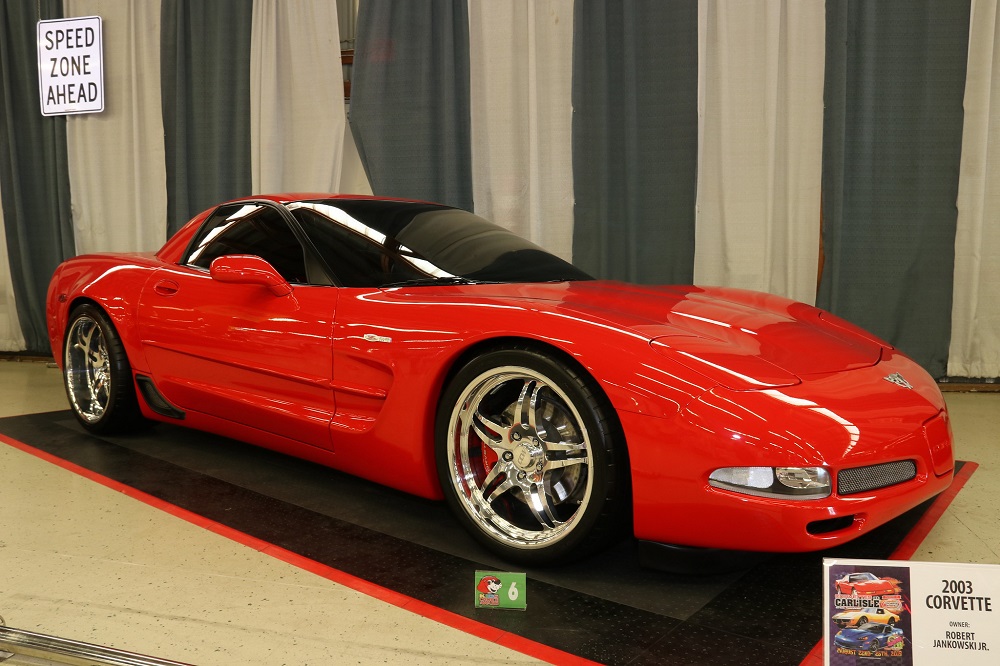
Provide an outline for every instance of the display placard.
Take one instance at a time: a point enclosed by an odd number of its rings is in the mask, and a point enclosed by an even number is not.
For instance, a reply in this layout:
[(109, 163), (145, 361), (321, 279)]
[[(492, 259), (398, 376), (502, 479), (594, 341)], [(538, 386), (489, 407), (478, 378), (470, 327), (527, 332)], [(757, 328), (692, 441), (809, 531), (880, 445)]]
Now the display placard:
[(85, 17), (39, 21), (37, 25), (37, 40), (40, 100), (42, 116), (50, 116), (100, 112), (104, 110), (103, 53), (102, 22), (100, 16)]
[(525, 610), (527, 598), (526, 589), (526, 573), (488, 571), (476, 571), (475, 573), (475, 607), (480, 608), (504, 610)]
[(824, 559), (825, 663), (829, 666), (869, 665), (883, 663), (904, 666), (991, 665), (1000, 663), (1000, 609), (1000, 566), (990, 565), (842, 559)]

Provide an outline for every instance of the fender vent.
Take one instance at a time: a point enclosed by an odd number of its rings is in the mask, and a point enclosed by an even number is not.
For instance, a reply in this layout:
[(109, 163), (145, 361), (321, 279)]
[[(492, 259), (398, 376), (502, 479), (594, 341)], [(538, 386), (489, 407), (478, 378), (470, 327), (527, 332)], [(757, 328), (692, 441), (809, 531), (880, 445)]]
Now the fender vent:
[(894, 462), (842, 470), (837, 474), (839, 495), (850, 495), (888, 487), (911, 480), (916, 476), (916, 464), (912, 459)]
[(148, 406), (155, 412), (166, 417), (181, 420), (185, 419), (185, 413), (171, 404), (158, 390), (150, 377), (138, 373), (135, 378), (140, 391)]

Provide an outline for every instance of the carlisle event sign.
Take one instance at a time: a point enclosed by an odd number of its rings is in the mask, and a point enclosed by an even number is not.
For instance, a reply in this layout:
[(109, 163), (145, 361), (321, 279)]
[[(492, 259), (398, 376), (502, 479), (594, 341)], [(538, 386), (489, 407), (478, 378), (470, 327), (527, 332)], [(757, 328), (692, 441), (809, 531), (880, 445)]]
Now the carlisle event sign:
[(38, 68), (41, 111), (43, 116), (51, 116), (103, 112), (104, 100), (102, 22), (99, 16), (39, 21), (37, 25)]
[(830, 666), (872, 666), (882, 663), (902, 666), (993, 665), (1000, 663), (1000, 566), (896, 561), (825, 559), (825, 665)]

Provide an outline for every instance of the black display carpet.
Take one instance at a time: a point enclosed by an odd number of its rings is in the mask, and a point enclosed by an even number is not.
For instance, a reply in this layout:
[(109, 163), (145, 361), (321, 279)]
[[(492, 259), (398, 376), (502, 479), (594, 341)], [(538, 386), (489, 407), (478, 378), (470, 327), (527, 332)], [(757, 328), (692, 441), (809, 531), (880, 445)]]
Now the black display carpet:
[(476, 610), (472, 603), (475, 570), (512, 570), (477, 544), (461, 528), (442, 503), (416, 498), (324, 467), (220, 437), (162, 424), (138, 436), (97, 438), (83, 431), (68, 411), (0, 418), (1, 434), (204, 517), (317, 562), (454, 613), (580, 657), (607, 664), (799, 665), (823, 635), (822, 557), (888, 559), (930, 505), (930, 501), (848, 545), (817, 553), (773, 556), (743, 572), (685, 577), (639, 567), (633, 541), (624, 541), (605, 552), (569, 565), (528, 571), (527, 612)]

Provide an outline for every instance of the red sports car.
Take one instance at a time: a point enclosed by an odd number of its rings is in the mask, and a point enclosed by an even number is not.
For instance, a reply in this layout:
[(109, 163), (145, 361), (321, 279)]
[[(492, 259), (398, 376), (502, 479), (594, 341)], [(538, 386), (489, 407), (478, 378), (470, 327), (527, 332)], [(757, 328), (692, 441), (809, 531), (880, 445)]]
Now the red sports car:
[(428, 498), (445, 498), (472, 534), (512, 562), (542, 563), (580, 556), (628, 528), (648, 553), (664, 544), (758, 551), (818, 550), (857, 537), (935, 495), (950, 483), (953, 466), (951, 434), (944, 402), (934, 381), (916, 364), (886, 343), (825, 311), (777, 296), (728, 288), (636, 285), (598, 280), (540, 248), (468, 212), (429, 203), (326, 195), (278, 195), (231, 201), (198, 215), (154, 254), (101, 254), (76, 257), (59, 266), (50, 285), (47, 314), (52, 347), (64, 374), (69, 403), (83, 427), (102, 434), (160, 421), (197, 428), (283, 451)]
[[(835, 582), (837, 593), (844, 595), (859, 596), (891, 595), (900, 593), (900, 581), (893, 578), (881, 578), (870, 572), (850, 573)], [(874, 621), (875, 618), (868, 618)]]

